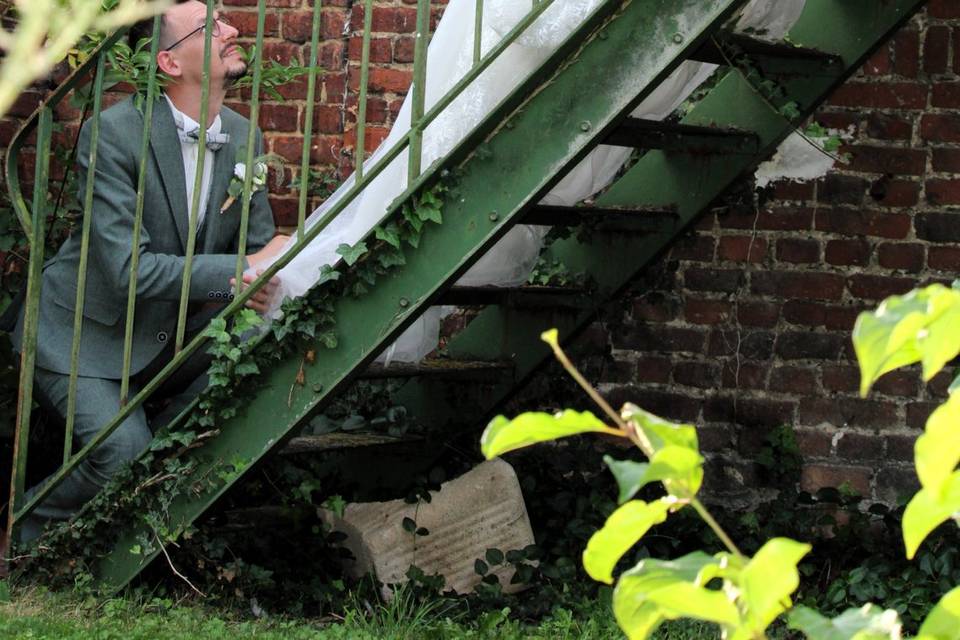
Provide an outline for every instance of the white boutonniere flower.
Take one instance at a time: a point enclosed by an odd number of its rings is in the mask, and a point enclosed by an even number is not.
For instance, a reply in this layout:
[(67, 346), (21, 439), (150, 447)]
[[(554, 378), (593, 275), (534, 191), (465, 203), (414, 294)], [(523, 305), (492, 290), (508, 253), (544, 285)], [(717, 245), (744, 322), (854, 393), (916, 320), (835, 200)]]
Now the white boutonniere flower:
[[(221, 206), (220, 213), (224, 213), (236, 200), (243, 193), (244, 183), (246, 176), (247, 165), (243, 162), (236, 162), (234, 169), (234, 174), (232, 178), (227, 191), (228, 197)], [(269, 160), (269, 156), (261, 156), (254, 159), (251, 183), (251, 196), (266, 187), (268, 175), (268, 163), (264, 160)]]

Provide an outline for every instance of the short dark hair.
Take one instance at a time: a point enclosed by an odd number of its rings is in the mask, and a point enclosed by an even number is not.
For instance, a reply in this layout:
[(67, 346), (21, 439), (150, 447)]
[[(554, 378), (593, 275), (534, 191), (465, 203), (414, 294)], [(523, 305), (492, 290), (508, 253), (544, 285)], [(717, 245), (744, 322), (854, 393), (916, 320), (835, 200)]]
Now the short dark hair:
[[(127, 35), (129, 45), (131, 49), (135, 50), (138, 43), (143, 39), (150, 39), (153, 34), (153, 18), (149, 18), (140, 21), (131, 26)], [(162, 43), (166, 21), (166, 16), (161, 14), (160, 29), (160, 38)], [(174, 4), (181, 4), (190, 0), (175, 0)]]

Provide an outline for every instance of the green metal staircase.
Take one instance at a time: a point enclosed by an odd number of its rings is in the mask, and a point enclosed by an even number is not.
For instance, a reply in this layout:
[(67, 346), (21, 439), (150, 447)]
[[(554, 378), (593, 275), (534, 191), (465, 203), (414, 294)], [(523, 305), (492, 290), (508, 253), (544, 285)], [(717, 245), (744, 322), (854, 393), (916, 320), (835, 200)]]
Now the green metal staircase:
[[(427, 226), (417, 251), (406, 251), (406, 264), (379, 279), (364, 296), (339, 298), (332, 309), (339, 329), (337, 347), (302, 343), (260, 374), (254, 394), (232, 419), (220, 424), (202, 446), (184, 448), (181, 458), (190, 463), (196, 489), (179, 492), (165, 506), (163, 522), (133, 522), (113, 529), (90, 568), (104, 589), (120, 589), (160, 553), (160, 548), (144, 549), (141, 542), (161, 529), (170, 540), (196, 520), (256, 462), (283, 449), (303, 453), (390, 443), (383, 436), (338, 434), (311, 438), (294, 437), (301, 426), (358, 377), (399, 376), (407, 378), (396, 399), (421, 421), (437, 429), (464, 429), (464, 415), (478, 425), (549, 361), (549, 350), (535, 338), (546, 328), (557, 327), (565, 340), (575, 335), (726, 188), (755, 167), (881, 44), (923, 4), (922, 0), (810, 0), (788, 43), (772, 44), (729, 34), (722, 27), (745, 0), (607, 0), (530, 79), (508, 98), (450, 155), (422, 173), (393, 207), (398, 214), (405, 200), (454, 172), (456, 195), (442, 202), (443, 224)], [(570, 291), (531, 287), (508, 291), (456, 288), (453, 283), (511, 227), (521, 222), (590, 227), (591, 233), (553, 242), (546, 256), (589, 276), (589, 288)], [(450, 368), (428, 364), (385, 371), (368, 367), (373, 358), (428, 306), (441, 303), (484, 305), (482, 311), (446, 345)], [(642, 150), (631, 168), (589, 206), (559, 208), (536, 205), (542, 196), (592, 149), (603, 142)], [(687, 58), (722, 64), (719, 81), (677, 122), (664, 123), (633, 120), (625, 116)], [(749, 59), (751, 67), (783, 89), (778, 95), (763, 95), (732, 62), (737, 56)], [(483, 393), (463, 394), (463, 377), (484, 376)], [(228, 460), (235, 473), (219, 473)]]

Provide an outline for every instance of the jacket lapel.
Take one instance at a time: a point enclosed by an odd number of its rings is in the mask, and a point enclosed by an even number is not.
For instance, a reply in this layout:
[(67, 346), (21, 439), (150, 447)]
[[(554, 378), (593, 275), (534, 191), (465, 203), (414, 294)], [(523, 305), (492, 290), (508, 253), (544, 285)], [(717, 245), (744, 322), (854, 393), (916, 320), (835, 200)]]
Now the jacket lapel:
[(225, 118), (221, 117), (221, 133), (228, 133), (231, 137), (230, 141), (213, 154), (214, 158), (214, 165), (203, 229), (204, 236), (202, 245), (204, 253), (219, 253), (223, 250), (218, 248), (218, 244), (223, 214), (220, 213), (220, 209), (227, 196), (227, 192), (233, 173), (235, 151), (234, 132), (229, 130), (226, 125)]
[(151, 148), (161, 176), (169, 207), (168, 209), (180, 240), (181, 248), (186, 250), (188, 231), (186, 188), (182, 153), (175, 123), (167, 101), (161, 97), (154, 106), (151, 134)]

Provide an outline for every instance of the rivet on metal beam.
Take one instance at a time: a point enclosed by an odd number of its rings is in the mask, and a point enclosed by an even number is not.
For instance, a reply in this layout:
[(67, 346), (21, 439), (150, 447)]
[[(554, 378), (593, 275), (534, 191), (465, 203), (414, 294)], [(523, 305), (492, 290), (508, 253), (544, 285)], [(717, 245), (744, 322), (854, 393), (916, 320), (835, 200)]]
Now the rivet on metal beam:
[(499, 220), (499, 215), (497, 212), (493, 212), (489, 214), (489, 219), (491, 222), (495, 222)]
[(315, 393), (319, 393), (323, 391), (323, 384), (317, 383), (312, 386), (312, 388)]
[(588, 121), (583, 121), (580, 123), (580, 127), (581, 131), (587, 132), (591, 130), (592, 126), (592, 124)]
[(674, 43), (679, 44), (683, 43), (684, 39), (683, 35), (679, 33), (676, 33), (673, 37), (673, 39)]
[(399, 303), (400, 307), (404, 308), (408, 307), (410, 303), (408, 299), (406, 298), (400, 298)]
[(600, 31), (597, 37), (601, 40), (605, 40), (609, 37), (606, 31)]

